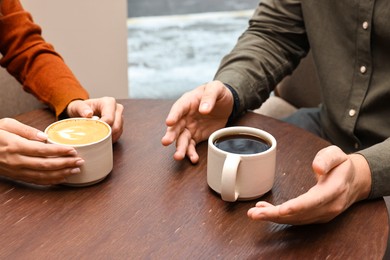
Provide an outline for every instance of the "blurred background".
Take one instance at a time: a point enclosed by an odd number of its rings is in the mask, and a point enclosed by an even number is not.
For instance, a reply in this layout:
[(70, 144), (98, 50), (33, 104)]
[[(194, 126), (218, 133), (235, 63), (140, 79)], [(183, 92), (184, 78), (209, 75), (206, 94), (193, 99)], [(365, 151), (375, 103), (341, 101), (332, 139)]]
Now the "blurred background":
[(228, 0), (210, 0), (206, 1), (186, 0), (162, 0), (156, 1), (134, 0), (128, 0), (128, 18), (127, 22), (128, 36), (127, 46), (128, 50), (128, 64), (129, 94), (131, 98), (166, 98), (175, 99), (185, 92), (213, 79), (214, 75), (223, 56), (232, 49), (241, 33), (246, 29), (249, 19), (258, 3), (258, 0), (244, 0), (240, 1)]
[[(23, 7), (32, 14), (34, 21), (42, 27), (45, 40), (53, 45), (60, 54), (92, 98), (104, 96), (112, 96), (116, 98), (154, 98), (175, 99), (185, 92), (213, 79), (221, 58), (232, 49), (241, 33), (246, 29), (249, 18), (260, 0), (160, 0), (156, 1), (138, 0), (116, 0), (109, 3), (103, 0), (21, 0)], [(42, 106), (33, 96), (25, 92), (17, 81), (0, 67), (0, 85), (4, 88), (0, 106), (4, 116), (12, 116)]]

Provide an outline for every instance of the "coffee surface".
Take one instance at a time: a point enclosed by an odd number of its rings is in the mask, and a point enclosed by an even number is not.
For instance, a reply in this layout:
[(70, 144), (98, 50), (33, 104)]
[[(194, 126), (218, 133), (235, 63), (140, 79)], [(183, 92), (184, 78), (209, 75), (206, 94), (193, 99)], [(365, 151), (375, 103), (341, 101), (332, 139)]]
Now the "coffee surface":
[(246, 134), (236, 134), (234, 135), (230, 135), (224, 136), (219, 138), (214, 141), (214, 145), (220, 149), (227, 152), (238, 154), (254, 154), (263, 152), (269, 149), (271, 146), (267, 141), (261, 138), (252, 135)]
[(93, 143), (99, 141), (103, 139), (109, 134), (109, 130), (107, 126), (101, 122), (97, 120), (66, 120), (64, 121), (60, 121), (50, 127), (47, 132), (48, 138), (52, 141), (56, 143), (64, 144), (69, 145), (81, 145)]

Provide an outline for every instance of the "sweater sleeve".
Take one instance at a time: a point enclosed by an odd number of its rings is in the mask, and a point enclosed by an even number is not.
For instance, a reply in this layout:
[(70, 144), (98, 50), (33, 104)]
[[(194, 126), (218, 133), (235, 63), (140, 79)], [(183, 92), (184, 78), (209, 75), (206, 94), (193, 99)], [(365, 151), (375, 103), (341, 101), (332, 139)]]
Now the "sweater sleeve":
[(0, 61), (0, 65), (3, 67), (22, 84), (25, 91), (32, 94), (55, 111), (56, 116), (61, 114), (72, 100), (88, 98), (88, 93), (82, 86), (60, 56), (49, 43), (45, 42), (41, 35), (41, 28), (33, 22), (31, 15), (23, 9), (18, 0), (3, 0), (1, 5), (0, 28), (0, 51), (3, 57)]

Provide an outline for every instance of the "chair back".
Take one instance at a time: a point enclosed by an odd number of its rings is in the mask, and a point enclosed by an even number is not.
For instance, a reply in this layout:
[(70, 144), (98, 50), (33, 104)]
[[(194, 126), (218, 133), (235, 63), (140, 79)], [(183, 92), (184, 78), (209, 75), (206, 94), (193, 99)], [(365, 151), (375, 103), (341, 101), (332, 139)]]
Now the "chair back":
[(36, 99), (33, 95), (26, 93), (20, 83), (14, 78), (4, 69), (0, 67), (0, 94), (1, 92), (0, 101), (0, 119), (6, 117), (13, 117), (19, 114), (33, 110), (39, 108), (44, 107), (44, 105)]

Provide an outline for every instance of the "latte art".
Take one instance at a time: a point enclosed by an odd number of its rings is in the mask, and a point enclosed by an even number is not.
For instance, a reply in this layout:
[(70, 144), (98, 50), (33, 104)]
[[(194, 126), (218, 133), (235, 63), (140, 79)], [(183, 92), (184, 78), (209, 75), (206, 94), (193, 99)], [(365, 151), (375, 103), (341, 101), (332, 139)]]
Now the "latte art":
[(92, 143), (97, 142), (105, 138), (109, 134), (109, 130), (106, 125), (101, 122), (97, 120), (64, 120), (66, 121), (59, 122), (53, 125), (49, 128), (47, 132), (49, 140), (50, 140), (56, 143), (70, 145), (83, 145)]

